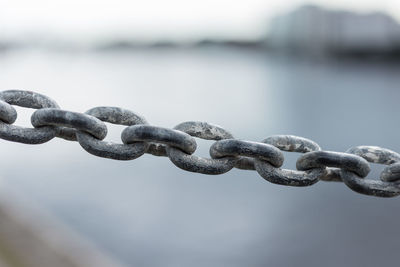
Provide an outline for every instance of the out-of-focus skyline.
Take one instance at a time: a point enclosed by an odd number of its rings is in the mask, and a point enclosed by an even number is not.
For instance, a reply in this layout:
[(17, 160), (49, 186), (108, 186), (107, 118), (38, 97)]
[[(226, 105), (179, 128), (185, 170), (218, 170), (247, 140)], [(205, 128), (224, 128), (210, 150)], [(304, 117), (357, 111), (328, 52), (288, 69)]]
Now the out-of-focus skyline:
[(35, 38), (59, 38), (63, 40), (73, 39), (82, 42), (128, 36), (134, 39), (145, 40), (194, 40), (204, 38), (215, 38), (256, 39), (265, 35), (268, 25), (268, 21), (274, 16), (288, 11), (304, 4), (314, 4), (336, 9), (346, 9), (358, 12), (365, 12), (384, 11), (398, 20), (400, 16), (400, 2), (393, 0), (351, 0), (316, 0), (312, 1), (296, 0), (239, 0), (235, 1), (219, 0), (186, 1), (182, 0), (157, 1), (99, 0), (62, 0), (58, 1), (40, 0), (0, 0), (0, 32), (3, 39), (20, 40)]

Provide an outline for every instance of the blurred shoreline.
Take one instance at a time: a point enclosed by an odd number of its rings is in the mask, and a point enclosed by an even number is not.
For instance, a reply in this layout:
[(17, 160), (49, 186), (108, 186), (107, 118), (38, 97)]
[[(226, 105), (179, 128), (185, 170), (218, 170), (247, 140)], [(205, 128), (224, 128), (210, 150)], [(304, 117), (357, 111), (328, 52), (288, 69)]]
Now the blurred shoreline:
[(147, 41), (136, 39), (131, 35), (94, 41), (80, 42), (67, 39), (61, 39), (49, 36), (42, 38), (38, 36), (24, 40), (0, 40), (0, 54), (12, 50), (45, 50), (63, 52), (100, 52), (146, 50), (199, 49), (210, 48), (227, 49), (231, 48), (280, 55), (285, 55), (305, 58), (334, 60), (339, 59), (361, 60), (387, 62), (400, 62), (400, 24), (393, 18), (383, 12), (360, 13), (344, 10), (334, 10), (312, 5), (304, 5), (286, 13), (274, 17), (270, 22), (269, 31), (265, 30), (265, 36), (258, 38), (245, 40), (237, 38), (227, 39), (200, 38), (194, 41), (172, 40), (163, 40)]
[(14, 53), (34, 51), (62, 53), (70, 54), (89, 53), (106, 53), (121, 52), (128, 53), (132, 52), (149, 51), (160, 52), (177, 51), (214, 50), (228, 50), (246, 53), (256, 53), (285, 58), (301, 59), (323, 61), (354, 61), (387, 64), (400, 64), (400, 47), (389, 51), (363, 50), (341, 51), (334, 51), (321, 55), (311, 55), (298, 50), (283, 50), (272, 48), (264, 41), (245, 41), (229, 40), (219, 41), (207, 39), (193, 43), (161, 42), (147, 43), (123, 41), (116, 41), (105, 43), (90, 47), (85, 47), (73, 45), (64, 45), (60, 46), (56, 45), (12, 44), (0, 44), (0, 55), (5, 55), (10, 53)]

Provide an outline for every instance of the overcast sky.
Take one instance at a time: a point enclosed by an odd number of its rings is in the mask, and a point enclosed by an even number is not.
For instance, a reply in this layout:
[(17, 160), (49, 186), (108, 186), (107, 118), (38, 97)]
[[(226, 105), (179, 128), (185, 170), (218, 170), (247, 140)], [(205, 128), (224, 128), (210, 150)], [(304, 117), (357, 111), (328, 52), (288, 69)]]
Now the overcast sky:
[(215, 37), (256, 38), (265, 32), (269, 18), (274, 15), (294, 8), (305, 3), (314, 3), (333, 8), (343, 8), (366, 12), (375, 10), (385, 11), (398, 18), (400, 17), (400, 0), (316, 0), (312, 1), (296, 0), (190, 0), (165, 0), (161, 1), (151, 0), (142, 1), (128, 0), (0, 0), (0, 33), (6, 38), (30, 38), (35, 35), (68, 38), (84, 39), (91, 38), (108, 38), (112, 36), (130, 36), (140, 39), (194, 39), (207, 36)]

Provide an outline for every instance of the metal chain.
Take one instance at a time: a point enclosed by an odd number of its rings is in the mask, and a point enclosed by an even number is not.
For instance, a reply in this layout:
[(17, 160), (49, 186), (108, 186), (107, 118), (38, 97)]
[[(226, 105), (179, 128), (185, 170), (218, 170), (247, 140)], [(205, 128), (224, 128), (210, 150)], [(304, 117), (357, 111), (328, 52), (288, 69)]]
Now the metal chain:
[[(380, 197), (392, 197), (400, 195), (400, 154), (385, 148), (373, 146), (359, 146), (348, 149), (345, 153), (341, 152), (324, 151), (317, 143), (306, 138), (289, 135), (275, 135), (258, 142), (235, 139), (231, 133), (219, 126), (204, 122), (184, 122), (171, 129), (151, 125), (141, 116), (131, 111), (117, 107), (95, 107), (83, 113), (62, 110), (56, 102), (48, 97), (31, 91), (15, 90), (0, 91), (0, 139), (28, 144), (42, 144), (56, 137), (78, 142), (87, 152), (96, 156), (117, 160), (133, 160), (146, 153), (158, 156), (168, 157), (175, 166), (187, 171), (212, 175), (223, 174), (234, 168), (246, 170), (254, 170), (267, 181), (281, 185), (305, 187), (321, 181), (341, 181), (352, 190), (362, 194)], [(26, 128), (14, 125), (18, 113), (12, 105), (37, 109), (31, 116), (31, 122), (34, 128)], [(103, 141), (107, 134), (107, 127), (104, 122), (128, 126), (121, 133), (122, 144)], [(204, 158), (194, 155), (197, 145), (194, 137), (216, 141), (210, 148), (210, 158)], [(303, 153), (296, 162), (296, 170), (281, 169), (285, 157), (282, 151)], [(370, 172), (370, 163), (389, 165), (381, 173), (380, 180), (364, 179)]]

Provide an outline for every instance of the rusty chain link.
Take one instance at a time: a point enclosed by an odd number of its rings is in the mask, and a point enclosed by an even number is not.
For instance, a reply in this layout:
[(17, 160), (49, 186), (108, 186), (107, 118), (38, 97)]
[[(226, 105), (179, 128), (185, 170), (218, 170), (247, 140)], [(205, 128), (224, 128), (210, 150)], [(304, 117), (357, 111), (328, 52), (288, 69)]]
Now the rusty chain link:
[[(254, 170), (267, 181), (280, 185), (309, 187), (319, 181), (341, 181), (352, 190), (362, 194), (380, 197), (392, 197), (400, 195), (400, 154), (385, 148), (370, 146), (360, 146), (351, 148), (344, 153), (322, 150), (318, 144), (306, 138), (289, 135), (277, 135), (269, 137), (260, 142), (255, 142), (235, 139), (231, 133), (219, 126), (204, 122), (184, 122), (171, 129), (151, 125), (141, 116), (131, 111), (117, 107), (95, 107), (83, 113), (62, 110), (55, 101), (48, 97), (34, 92), (19, 90), (0, 91), (0, 139), (28, 144), (39, 144), (47, 142), (56, 137), (78, 142), (88, 153), (101, 157), (118, 160), (133, 160), (146, 153), (158, 156), (168, 157), (175, 166), (187, 171), (214, 175), (226, 173), (232, 169)], [(31, 122), (34, 128), (26, 128), (14, 125), (18, 113), (12, 105), (37, 109), (31, 116)], [(103, 141), (107, 134), (107, 127), (105, 122), (127, 126), (121, 133), (122, 144)], [(210, 158), (205, 158), (194, 155), (197, 145), (194, 137), (215, 141), (210, 148)], [(285, 157), (282, 151), (303, 153), (296, 162), (296, 170), (281, 169)], [(370, 171), (370, 163), (389, 165), (381, 172), (380, 180), (364, 179)]]

